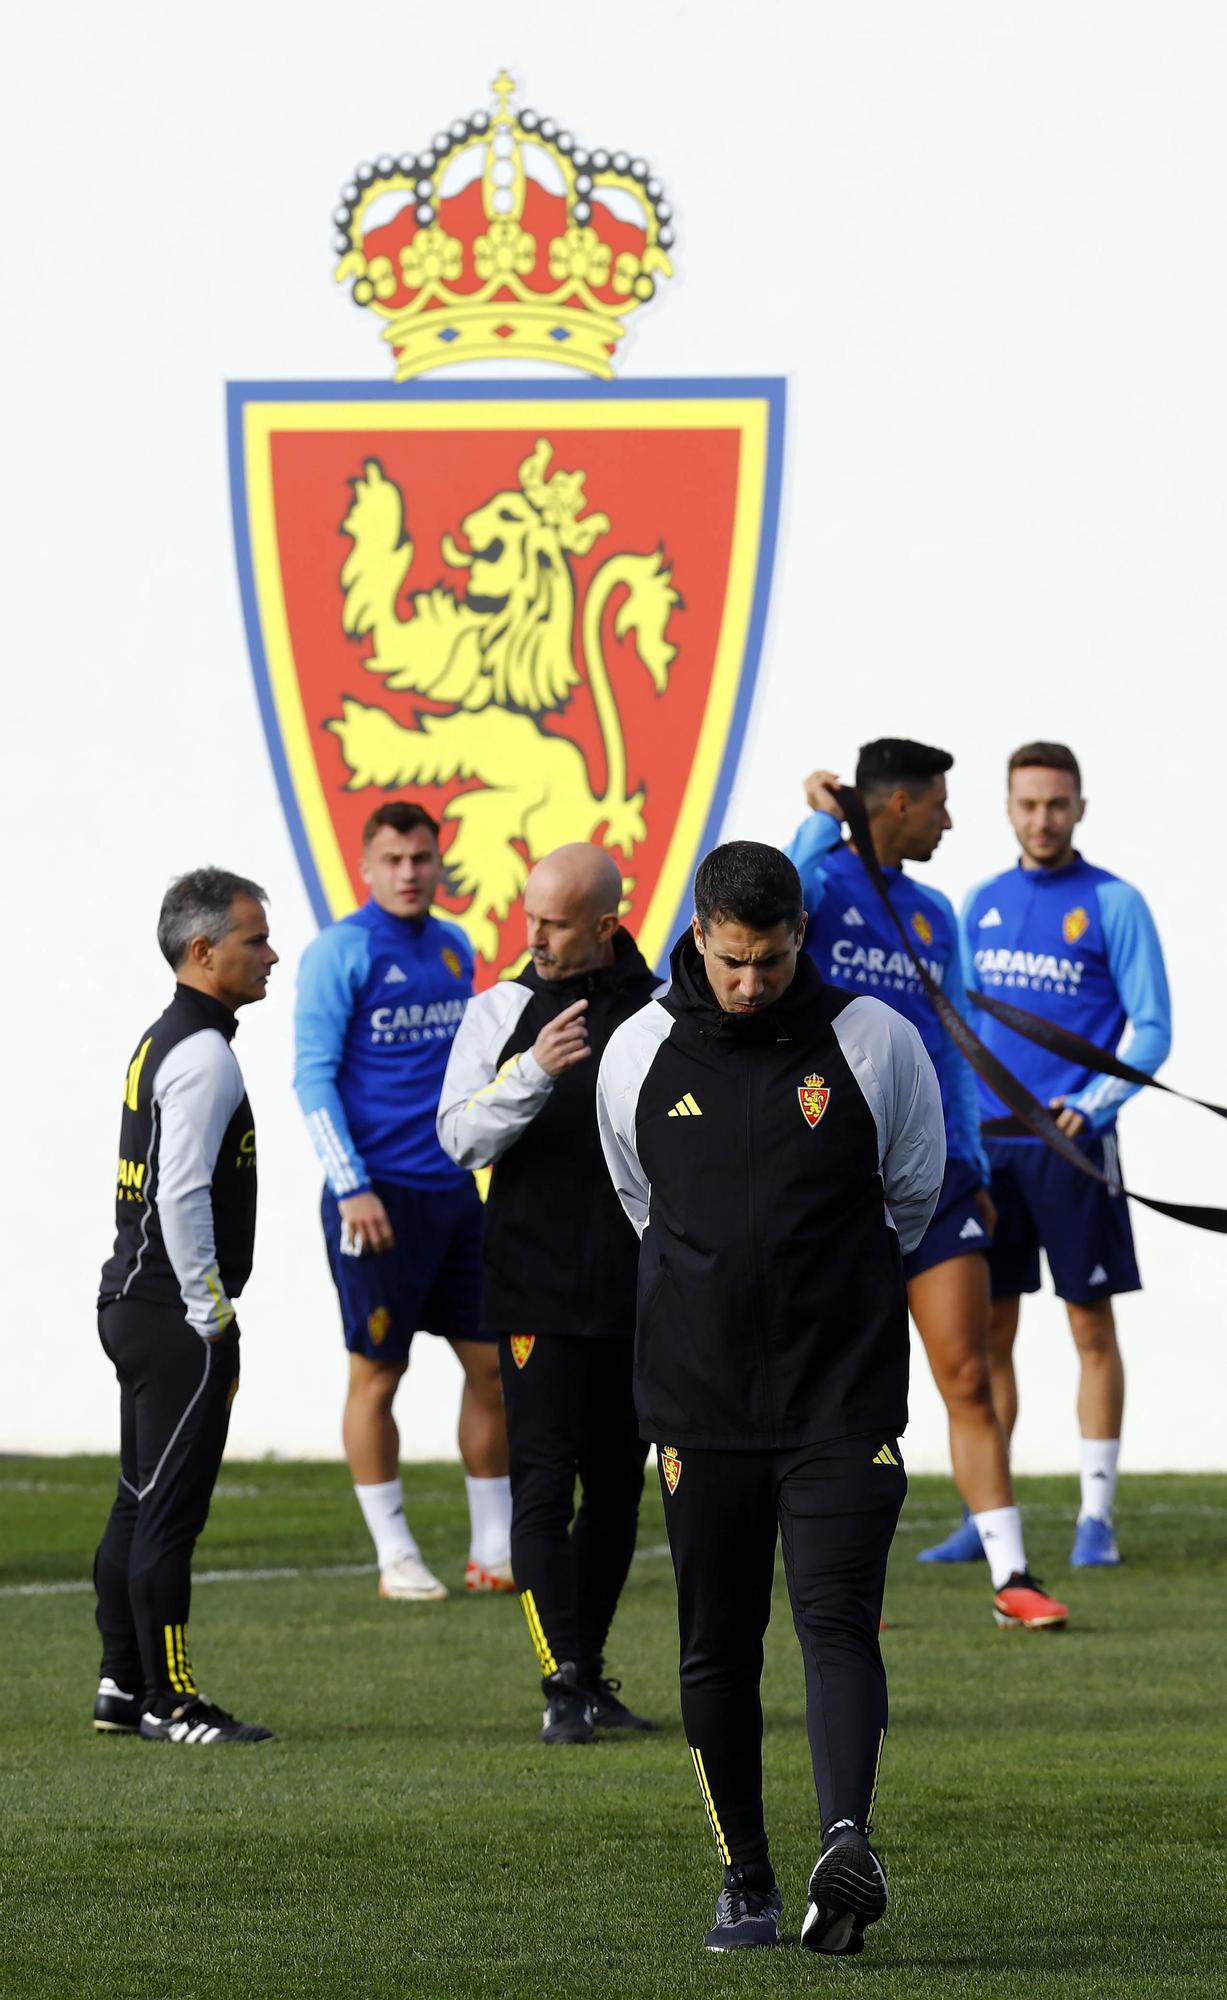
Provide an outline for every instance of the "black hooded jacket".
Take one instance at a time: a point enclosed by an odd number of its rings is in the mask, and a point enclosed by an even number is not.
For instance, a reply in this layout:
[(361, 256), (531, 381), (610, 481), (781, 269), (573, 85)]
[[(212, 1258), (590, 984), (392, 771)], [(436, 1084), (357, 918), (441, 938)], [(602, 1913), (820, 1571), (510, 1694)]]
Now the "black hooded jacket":
[(887, 1005), (830, 988), (804, 955), (780, 1000), (749, 1017), (725, 1014), (716, 1002), (690, 932), (672, 952), (672, 987), (619, 1029), (602, 1059), (597, 1111), (609, 1174), (640, 1237), (635, 1397), (644, 1435), (663, 1445), (778, 1449), (878, 1433), (893, 1439), (906, 1425), (909, 1340), (901, 1253), (919, 1242), (938, 1198), (945, 1161), (944, 1123), (936, 1075), (915, 1029)]
[[(658, 984), (627, 930), (616, 931), (612, 965), (571, 978), (545, 981), (531, 965), (513, 980), (503, 980), (469, 1002), (449, 1059), (436, 1124), (441, 1145), (458, 1164), (473, 1168), (493, 1163), (483, 1242), (482, 1330), (504, 1334), (633, 1335), (638, 1245), (605, 1172), (594, 1102), (599, 1061), (614, 1030), (640, 1009)], [(581, 998), (588, 1002), (585, 1018), (592, 1055), (555, 1078), (548, 1076), (530, 1052), (542, 1027)]]

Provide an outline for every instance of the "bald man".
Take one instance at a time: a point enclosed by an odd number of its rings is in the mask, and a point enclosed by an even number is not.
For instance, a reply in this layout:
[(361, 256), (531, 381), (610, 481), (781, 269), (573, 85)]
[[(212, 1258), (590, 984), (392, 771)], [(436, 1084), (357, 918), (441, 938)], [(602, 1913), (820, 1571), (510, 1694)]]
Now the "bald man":
[(465, 1168), (493, 1165), (484, 1229), (481, 1329), (497, 1335), (510, 1449), (512, 1506), (511, 1561), (540, 1671), (546, 1707), (541, 1739), (546, 1744), (587, 1743), (599, 1728), (650, 1728), (626, 1707), (604, 1669), (607, 1636), (634, 1549), (645, 1456), (631, 1397), (638, 1241), (613, 1191), (602, 1155), (594, 1110), (599, 1060), (614, 1030), (649, 1000), (657, 983), (620, 919), (621, 873), (604, 849), (572, 843), (547, 856), (529, 875), (524, 896), (529, 964), (470, 1002), (449, 1057), (437, 1118), (439, 1142)]

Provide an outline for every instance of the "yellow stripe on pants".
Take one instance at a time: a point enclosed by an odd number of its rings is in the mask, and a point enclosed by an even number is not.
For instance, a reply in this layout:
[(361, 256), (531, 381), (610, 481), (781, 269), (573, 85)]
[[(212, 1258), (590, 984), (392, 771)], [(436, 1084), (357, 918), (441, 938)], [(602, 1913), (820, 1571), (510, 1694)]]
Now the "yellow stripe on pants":
[(551, 1649), (540, 1618), (532, 1590), (522, 1591), (520, 1600), (524, 1611), (530, 1635), (542, 1674), (548, 1677), (557, 1672), (557, 1663)]
[(704, 1803), (720, 1857), (726, 1866), (731, 1864), (731, 1855), (722, 1830), (704, 1765), (702, 1755), (698, 1748), (691, 1745), (691, 1754)]

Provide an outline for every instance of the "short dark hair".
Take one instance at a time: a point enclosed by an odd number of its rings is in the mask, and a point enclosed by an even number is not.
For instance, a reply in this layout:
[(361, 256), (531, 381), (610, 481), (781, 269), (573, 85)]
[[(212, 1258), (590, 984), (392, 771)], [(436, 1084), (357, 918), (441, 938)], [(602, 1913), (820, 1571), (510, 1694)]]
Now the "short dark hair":
[(1061, 743), (1038, 740), (1024, 744), (1009, 757), (1007, 772), (1007, 783), (1017, 769), (1043, 767), (1065, 772), (1073, 776), (1080, 797), (1082, 788), (1082, 780), (1078, 760), (1070, 748)]
[(915, 794), (927, 789), (935, 778), (951, 770), (954, 757), (944, 750), (907, 739), (882, 738), (863, 745), (859, 751), (855, 777), (856, 787), (865, 799), (882, 798), (899, 789)]
[(785, 922), (794, 929), (800, 924), (803, 905), (801, 882), (794, 864), (777, 848), (753, 841), (732, 841), (716, 847), (701, 862), (694, 881), (695, 910), (704, 933), (715, 925), (729, 920), (756, 931), (766, 932)]
[(363, 829), (362, 842), (364, 849), (372, 842), (381, 828), (388, 827), (401, 834), (406, 834), (418, 828), (426, 828), (437, 845), (439, 836), (439, 824), (427, 810), (418, 803), (407, 800), (394, 800), (381, 805), (368, 819)]
[(217, 867), (206, 867), (186, 873), (172, 881), (163, 898), (157, 925), (157, 942), (172, 971), (181, 967), (194, 937), (205, 936), (211, 945), (217, 945), (234, 926), (232, 907), (236, 897), (247, 896), (265, 906), (268, 900), (265, 890), (251, 880)]

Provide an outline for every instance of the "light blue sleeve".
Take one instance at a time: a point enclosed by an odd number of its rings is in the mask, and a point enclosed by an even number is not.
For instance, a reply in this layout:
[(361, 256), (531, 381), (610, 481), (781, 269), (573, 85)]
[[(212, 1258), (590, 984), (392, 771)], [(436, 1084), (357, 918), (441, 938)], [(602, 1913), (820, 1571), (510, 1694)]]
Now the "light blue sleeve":
[[(943, 1065), (942, 1083), (947, 1094), (950, 1130), (957, 1139), (957, 1151), (979, 1171), (984, 1186), (991, 1180), (991, 1170), (980, 1136), (981, 1110), (976, 1076), (966, 1058), (947, 1035), (946, 1042), (947, 1063)], [(962, 929), (948, 900), (937, 892), (926, 889), (922, 892), (941, 909), (950, 927), (954, 947), (944, 973), (942, 990), (958, 1014), (976, 1031), (967, 997), (963, 966), (960, 958)]]
[(354, 1143), (336, 1082), (343, 1058), (346, 1036), (355, 998), (370, 971), (369, 942), (363, 929), (337, 924), (323, 931), (308, 947), (300, 963), (295, 1012), (295, 1057), (294, 1088), (313, 1144), (333, 1195), (339, 1199), (369, 1189), (371, 1179)]
[[(1124, 881), (1112, 880), (1098, 884), (1096, 892), (1104, 933), (1108, 967), (1130, 1027), (1117, 1052), (1134, 1067), (1154, 1075), (1169, 1053), (1171, 1044), (1171, 1004), (1162, 950), (1152, 915), (1141, 893)], [(1110, 1128), (1121, 1105), (1141, 1087), (1119, 1079), (1100, 1075), (1067, 1102), (1087, 1119), (1093, 1132)]]
[(841, 839), (841, 825), (832, 815), (824, 811), (814, 811), (804, 820), (791, 841), (783, 850), (793, 862), (801, 878), (805, 908), (812, 915), (821, 903), (825, 889), (825, 857), (839, 846)]

